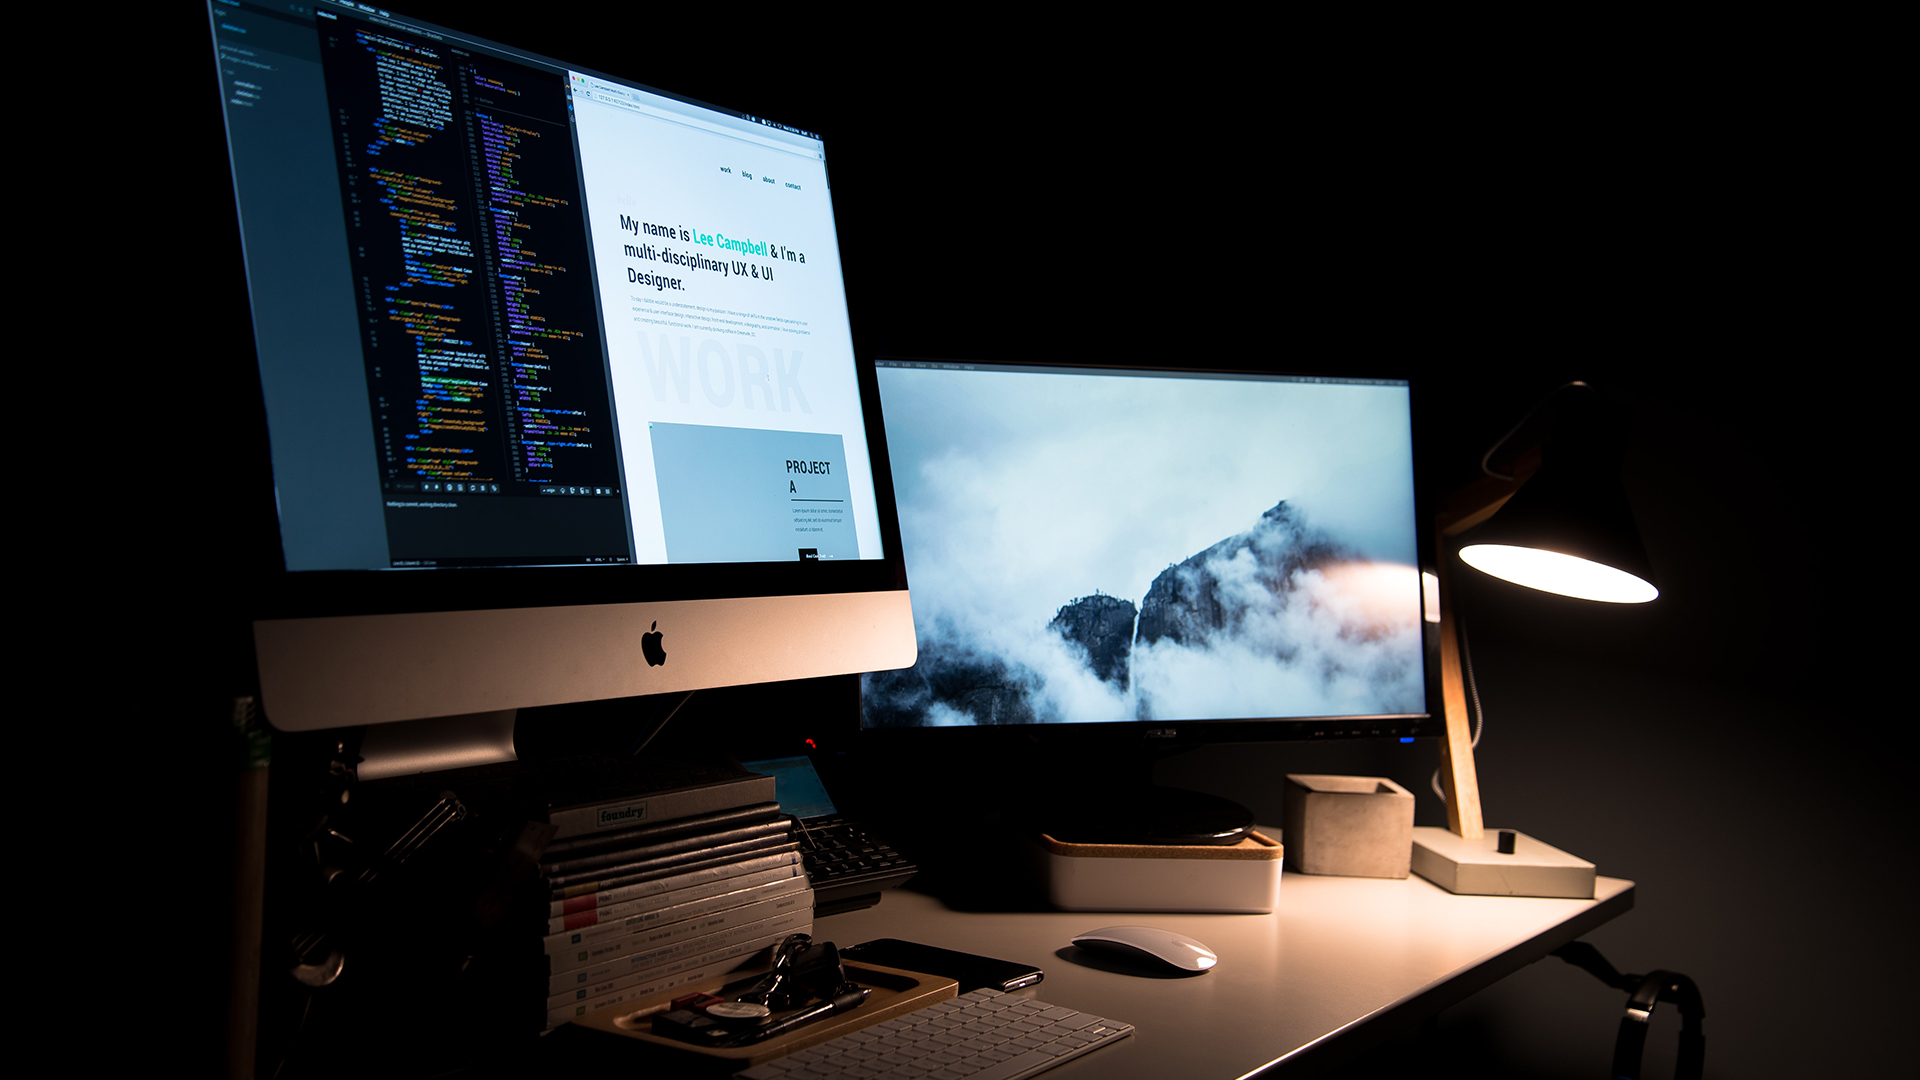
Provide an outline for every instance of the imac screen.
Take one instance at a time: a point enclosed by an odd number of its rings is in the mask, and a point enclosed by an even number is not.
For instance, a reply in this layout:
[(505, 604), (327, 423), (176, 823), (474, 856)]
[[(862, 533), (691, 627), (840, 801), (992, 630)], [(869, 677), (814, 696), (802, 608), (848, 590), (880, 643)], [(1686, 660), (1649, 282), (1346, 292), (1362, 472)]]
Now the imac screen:
[(823, 140), (812, 132), (698, 102), (368, 5), (322, 1), (283, 7), (213, 1), (207, 7), (232, 176), (271, 476), (276, 558), (264, 561), (252, 617), (263, 697), (276, 726), (307, 730), (856, 672), (911, 661), (910, 615), (889, 508), (875, 498), (868, 387), (857, 368)]
[(862, 725), (871, 728), (1099, 722), (1416, 716), (1427, 713), (1408, 384), (1399, 381), (881, 360), (876, 365), (919, 649), (914, 667), (864, 676)]
[(810, 133), (709, 107), (369, 7), (323, 2), (281, 10), (244, 3), (211, 5), (271, 448), (285, 566), (289, 571), (872, 560), (884, 557), (822, 140)]

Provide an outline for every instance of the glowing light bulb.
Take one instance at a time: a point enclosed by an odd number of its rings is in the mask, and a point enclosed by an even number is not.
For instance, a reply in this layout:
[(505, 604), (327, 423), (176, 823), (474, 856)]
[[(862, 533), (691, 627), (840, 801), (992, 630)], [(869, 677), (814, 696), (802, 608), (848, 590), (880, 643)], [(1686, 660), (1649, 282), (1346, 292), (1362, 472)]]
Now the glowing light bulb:
[(1638, 577), (1606, 565), (1570, 555), (1537, 549), (1504, 545), (1478, 544), (1463, 547), (1459, 553), (1462, 560), (1485, 573), (1531, 588), (1571, 597), (1611, 603), (1646, 603), (1660, 595), (1654, 586)]

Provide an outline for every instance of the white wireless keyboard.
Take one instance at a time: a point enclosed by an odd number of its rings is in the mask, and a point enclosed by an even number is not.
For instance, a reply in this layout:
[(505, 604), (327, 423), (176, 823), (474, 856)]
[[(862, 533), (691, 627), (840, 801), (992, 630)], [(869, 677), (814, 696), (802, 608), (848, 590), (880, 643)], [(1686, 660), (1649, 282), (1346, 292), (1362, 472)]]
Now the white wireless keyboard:
[(742, 1071), (737, 1075), (745, 1080), (815, 1080), (819, 1078), (913, 1078), (923, 1080), (1020, 1080), (1132, 1034), (1131, 1025), (983, 988), (883, 1022)]

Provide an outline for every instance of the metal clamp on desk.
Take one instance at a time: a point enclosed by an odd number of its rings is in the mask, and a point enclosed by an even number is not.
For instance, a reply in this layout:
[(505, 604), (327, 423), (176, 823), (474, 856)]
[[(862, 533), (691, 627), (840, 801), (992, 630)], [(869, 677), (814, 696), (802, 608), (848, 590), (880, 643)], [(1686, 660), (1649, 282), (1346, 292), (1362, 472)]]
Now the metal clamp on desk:
[(1674, 1076), (1678, 1080), (1699, 1080), (1704, 1069), (1703, 1001), (1695, 983), (1685, 974), (1659, 970), (1643, 975), (1621, 974), (1589, 943), (1575, 942), (1554, 950), (1551, 954), (1590, 973), (1609, 985), (1630, 993), (1617, 1035), (1611, 1075), (1616, 1080), (1639, 1080), (1647, 1032), (1655, 1006), (1663, 999), (1671, 1001), (1679, 1008), (1683, 1021)]

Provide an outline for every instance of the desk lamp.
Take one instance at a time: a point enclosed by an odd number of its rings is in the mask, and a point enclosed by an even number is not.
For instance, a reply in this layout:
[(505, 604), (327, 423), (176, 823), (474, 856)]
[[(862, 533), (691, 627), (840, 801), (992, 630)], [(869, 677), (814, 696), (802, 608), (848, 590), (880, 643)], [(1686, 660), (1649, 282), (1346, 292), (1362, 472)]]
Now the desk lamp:
[[(1479, 571), (1531, 588), (1595, 602), (1646, 603), (1659, 593), (1618, 474), (1624, 444), (1594, 391), (1583, 382), (1572, 382), (1551, 393), (1482, 457), (1483, 476), (1448, 499), (1437, 518), (1437, 572), (1440, 595), (1449, 596), (1448, 542), (1458, 539), (1460, 561)], [(1498, 830), (1490, 837), (1483, 824), (1463, 674), (1459, 620), (1450, 601), (1440, 604), (1440, 641), (1444, 718), (1441, 773), (1449, 828), (1415, 828), (1411, 869), (1456, 893), (1591, 898), (1594, 865), (1515, 830)], [(1516, 455), (1511, 473), (1499, 473), (1490, 466), (1494, 456), (1551, 403), (1553, 424), (1549, 437)]]

